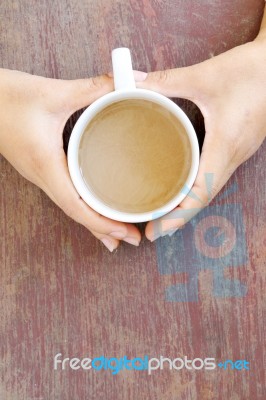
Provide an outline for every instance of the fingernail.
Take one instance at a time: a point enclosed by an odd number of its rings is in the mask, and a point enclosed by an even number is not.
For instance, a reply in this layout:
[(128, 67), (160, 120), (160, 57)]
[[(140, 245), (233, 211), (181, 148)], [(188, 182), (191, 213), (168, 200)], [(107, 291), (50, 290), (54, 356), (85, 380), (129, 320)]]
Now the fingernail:
[(123, 239), (125, 237), (125, 233), (120, 231), (113, 231), (115, 232), (111, 232), (110, 235), (111, 236), (117, 239)]
[(156, 233), (158, 234), (154, 234), (152, 238), (152, 239), (149, 240), (152, 242), (154, 242), (155, 241), (162, 236), (162, 233)]
[(176, 233), (176, 231), (180, 228), (172, 228), (174, 229), (169, 229), (161, 232), (157, 238), (159, 237), (163, 237), (167, 236), (171, 237), (172, 235)]
[(176, 233), (178, 229), (177, 227), (177, 229), (173, 229), (165, 231), (159, 232), (153, 236), (153, 239), (152, 237), (151, 242), (155, 241), (156, 240), (161, 237), (164, 237), (168, 235), (170, 237)]
[(102, 238), (101, 241), (106, 247), (110, 252), (114, 252), (112, 251), (116, 248), (115, 247), (112, 241), (107, 238)]
[(135, 81), (140, 82), (146, 81), (144, 80), (147, 78), (148, 74), (146, 72), (140, 71), (134, 71), (134, 77)]
[(173, 236), (179, 229), (180, 228), (175, 228), (177, 229), (169, 230), (167, 234), (168, 234), (169, 237)]
[(156, 240), (161, 237), (163, 233), (162, 228), (162, 224), (160, 220), (156, 221), (154, 221), (153, 224), (153, 235), (152, 239), (149, 240), (152, 242)]
[(153, 242), (161, 237), (167, 236), (168, 235), (170, 237), (174, 235), (178, 230), (180, 228), (174, 228), (163, 231), (162, 228), (162, 224), (160, 223), (158, 227), (157, 224), (154, 224), (154, 232), (155, 232), (152, 239), (151, 238), (151, 242)]
[(141, 242), (135, 238), (128, 237), (124, 237), (126, 238), (123, 238), (123, 242), (124, 241), (135, 246), (139, 246), (139, 242)]

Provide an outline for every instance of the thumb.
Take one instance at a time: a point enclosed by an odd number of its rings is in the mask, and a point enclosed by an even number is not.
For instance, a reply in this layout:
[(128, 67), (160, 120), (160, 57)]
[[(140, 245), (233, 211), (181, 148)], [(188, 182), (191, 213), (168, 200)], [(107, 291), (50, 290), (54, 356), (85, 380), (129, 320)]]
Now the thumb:
[(139, 71), (134, 71), (134, 75), (137, 87), (140, 88), (152, 90), (160, 93), (168, 97), (177, 97), (189, 99), (195, 101), (199, 92), (199, 77), (197, 65), (193, 66), (166, 70), (147, 73)]
[(68, 104), (71, 109), (71, 112), (74, 112), (82, 108), (87, 106), (92, 103), (99, 98), (108, 93), (114, 90), (113, 79), (106, 75), (99, 76), (85, 79), (80, 79), (68, 81), (63, 81), (65, 86), (65, 90), (64, 92), (67, 97)]

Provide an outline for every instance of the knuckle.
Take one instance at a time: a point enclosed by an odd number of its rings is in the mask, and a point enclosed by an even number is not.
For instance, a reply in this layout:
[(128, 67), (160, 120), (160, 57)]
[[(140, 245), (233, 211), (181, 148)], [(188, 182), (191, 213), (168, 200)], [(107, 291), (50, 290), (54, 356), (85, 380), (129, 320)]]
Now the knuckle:
[(156, 80), (161, 83), (164, 84), (168, 82), (169, 78), (170, 71), (168, 70), (161, 70), (163, 71), (158, 71), (154, 74), (156, 74)]
[(102, 77), (98, 77), (100, 76), (96, 77), (91, 77), (88, 81), (88, 85), (90, 90), (91, 89), (96, 90), (101, 88), (103, 86), (103, 82)]
[(89, 89), (93, 89), (98, 88), (99, 85), (98, 84), (97, 78), (95, 77), (91, 77), (88, 81), (88, 83)]

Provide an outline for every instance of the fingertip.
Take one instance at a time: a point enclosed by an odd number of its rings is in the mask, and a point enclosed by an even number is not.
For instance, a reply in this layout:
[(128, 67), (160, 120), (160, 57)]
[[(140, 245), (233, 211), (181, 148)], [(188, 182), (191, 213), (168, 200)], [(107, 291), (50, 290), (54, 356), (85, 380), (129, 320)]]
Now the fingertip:
[(141, 71), (134, 70), (133, 72), (134, 74), (134, 78), (136, 82), (141, 82), (145, 81), (148, 76), (148, 73)]
[(141, 239), (141, 235), (138, 229), (133, 225), (124, 225), (124, 230), (120, 228), (120, 230), (114, 231), (112, 231), (109, 235), (113, 238), (117, 239), (122, 240), (127, 243), (131, 244), (135, 246), (139, 246)]
[(133, 237), (126, 237), (122, 239), (124, 240), (123, 241), (132, 245), (138, 247), (140, 243), (140, 240), (137, 239)]
[[(146, 227), (145, 233), (147, 238), (152, 242), (156, 240), (160, 237), (163, 237), (167, 235), (172, 236), (176, 231), (182, 227), (195, 215), (202, 209), (200, 208), (195, 208), (195, 201), (194, 203), (186, 203), (186, 198), (178, 207), (162, 217), (148, 223)], [(189, 204), (192, 205), (190, 209)]]
[(112, 77), (107, 74), (88, 78), (67, 81), (70, 88), (69, 94), (71, 107), (75, 110), (82, 108), (89, 105), (100, 97), (114, 90), (114, 86)]
[(171, 224), (166, 224), (160, 223), (160, 228), (159, 230), (157, 225), (156, 227), (157, 224), (152, 224), (151, 226), (147, 226), (147, 228), (145, 234), (148, 240), (150, 240), (152, 242), (156, 241), (157, 239), (161, 237), (168, 236), (170, 237), (174, 235), (180, 228), (180, 226), (177, 226), (177, 223)]
[(117, 240), (118, 241), (112, 240), (112, 239), (108, 237), (103, 237), (105, 238), (101, 238), (100, 240), (107, 249), (111, 252), (112, 252), (117, 249), (119, 245), (119, 241)]
[(159, 218), (158, 220), (152, 221), (150, 221), (147, 225), (145, 229), (145, 235), (148, 240), (152, 242), (153, 242), (160, 237), (161, 237), (162, 233), (161, 221)]
[(125, 225), (127, 229), (127, 235), (126, 233), (125, 237), (130, 237), (135, 238), (139, 243), (141, 240), (141, 233), (137, 227), (133, 224), (127, 223)]

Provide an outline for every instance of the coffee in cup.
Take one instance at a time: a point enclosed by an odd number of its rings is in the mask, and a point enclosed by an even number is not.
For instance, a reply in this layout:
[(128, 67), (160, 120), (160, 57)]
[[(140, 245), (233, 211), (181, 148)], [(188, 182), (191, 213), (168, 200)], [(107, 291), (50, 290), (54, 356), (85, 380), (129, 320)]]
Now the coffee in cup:
[(179, 193), (187, 179), (191, 165), (191, 147), (185, 129), (176, 116), (160, 105), (147, 100), (135, 99), (125, 99), (107, 106), (92, 119), (85, 129), (80, 142), (79, 153), (79, 163), (82, 176), (89, 190), (106, 205), (116, 210), (129, 213), (137, 213), (150, 212), (161, 207), (170, 201)]

